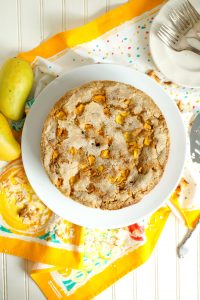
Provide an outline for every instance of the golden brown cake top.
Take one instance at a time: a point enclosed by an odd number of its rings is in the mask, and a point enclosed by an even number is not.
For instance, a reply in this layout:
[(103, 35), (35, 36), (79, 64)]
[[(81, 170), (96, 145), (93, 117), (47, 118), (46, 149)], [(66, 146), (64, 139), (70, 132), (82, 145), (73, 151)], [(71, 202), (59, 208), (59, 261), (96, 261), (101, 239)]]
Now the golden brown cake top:
[(41, 144), (42, 160), (46, 171), (53, 184), (65, 195), (87, 206), (105, 209), (118, 209), (136, 203), (158, 183), (162, 175), (168, 157), (169, 147), (169, 135), (165, 119), (159, 109), (150, 97), (143, 92), (129, 85), (112, 81), (94, 81), (66, 93), (51, 111), (44, 125)]

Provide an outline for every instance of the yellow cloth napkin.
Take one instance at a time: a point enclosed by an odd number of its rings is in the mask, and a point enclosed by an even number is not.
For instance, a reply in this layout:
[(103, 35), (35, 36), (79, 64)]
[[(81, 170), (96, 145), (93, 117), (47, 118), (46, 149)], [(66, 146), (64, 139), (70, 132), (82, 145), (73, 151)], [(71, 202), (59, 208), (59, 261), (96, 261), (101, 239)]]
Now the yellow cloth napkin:
[[(20, 159), (6, 165), (3, 169), (0, 176), (0, 251), (23, 257), (41, 263), (30, 274), (42, 290), (48, 299), (90, 299), (124, 275), (144, 263), (150, 256), (166, 222), (170, 212), (169, 206), (164, 206), (147, 219), (128, 227), (111, 230), (92, 230), (75, 225), (60, 218), (51, 212), (38, 198), (32, 189), (25, 175), (22, 163)], [(79, 28), (60, 33), (47, 40), (31, 51), (19, 54), (23, 58), (32, 63), (35, 73), (36, 87), (28, 101), (26, 107), (27, 113), (39, 92), (51, 81), (57, 76), (77, 66), (93, 62), (100, 63), (121, 63), (144, 72), (155, 79), (177, 103), (182, 113), (185, 123), (188, 127), (192, 117), (198, 111), (200, 90), (187, 89), (178, 87), (168, 82), (156, 70), (150, 55), (148, 45), (148, 36), (153, 17), (164, 2), (161, 0), (142, 0), (138, 1), (132, 1)], [(195, 195), (191, 198), (191, 190), (196, 190), (195, 179), (190, 176), (192, 172), (187, 163), (184, 178), (171, 198), (171, 204), (176, 207), (188, 227), (192, 227), (200, 213), (200, 206)], [(18, 136), (24, 120), (12, 123), (13, 129)]]

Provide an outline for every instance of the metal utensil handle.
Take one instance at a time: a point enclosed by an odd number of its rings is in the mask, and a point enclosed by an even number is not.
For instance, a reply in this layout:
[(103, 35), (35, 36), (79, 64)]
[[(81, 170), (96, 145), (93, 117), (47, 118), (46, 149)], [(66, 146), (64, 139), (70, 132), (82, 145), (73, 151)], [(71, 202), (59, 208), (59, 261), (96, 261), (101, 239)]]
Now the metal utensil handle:
[(193, 52), (199, 55), (200, 55), (200, 50), (199, 50), (192, 46), (190, 46), (184, 50), (188, 50)]
[(188, 231), (188, 232), (185, 236), (183, 240), (180, 244), (177, 249), (178, 256), (179, 258), (183, 258), (189, 251), (190, 243), (191, 239), (195, 234), (196, 233), (197, 233), (199, 229), (200, 231), (200, 218), (197, 223), (193, 229)]

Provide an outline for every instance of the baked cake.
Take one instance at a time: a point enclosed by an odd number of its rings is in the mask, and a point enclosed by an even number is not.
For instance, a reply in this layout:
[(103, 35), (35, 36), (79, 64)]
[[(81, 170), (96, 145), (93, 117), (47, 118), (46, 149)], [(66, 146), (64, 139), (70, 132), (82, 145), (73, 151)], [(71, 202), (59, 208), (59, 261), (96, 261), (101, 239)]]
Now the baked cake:
[(80, 203), (91, 207), (112, 210), (119, 209), (137, 203), (160, 181), (168, 158), (169, 150), (169, 133), (165, 119), (158, 107), (148, 95), (130, 85), (112, 81), (93, 81), (66, 93), (55, 105), (49, 114), (45, 122), (42, 134), (41, 147), (42, 162), (51, 181), (63, 194)]

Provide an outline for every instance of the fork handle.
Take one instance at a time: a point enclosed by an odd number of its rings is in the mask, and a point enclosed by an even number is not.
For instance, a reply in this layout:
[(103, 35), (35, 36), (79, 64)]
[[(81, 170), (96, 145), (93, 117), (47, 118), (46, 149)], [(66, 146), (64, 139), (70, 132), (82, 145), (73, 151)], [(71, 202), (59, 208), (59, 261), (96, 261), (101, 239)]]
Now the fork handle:
[(200, 50), (199, 50), (192, 46), (187, 47), (185, 50), (187, 50), (199, 55), (200, 55)]
[(193, 229), (188, 231), (183, 240), (179, 245), (177, 249), (178, 256), (179, 258), (183, 258), (189, 251), (190, 246), (192, 237), (199, 231), (200, 227), (200, 218)]

